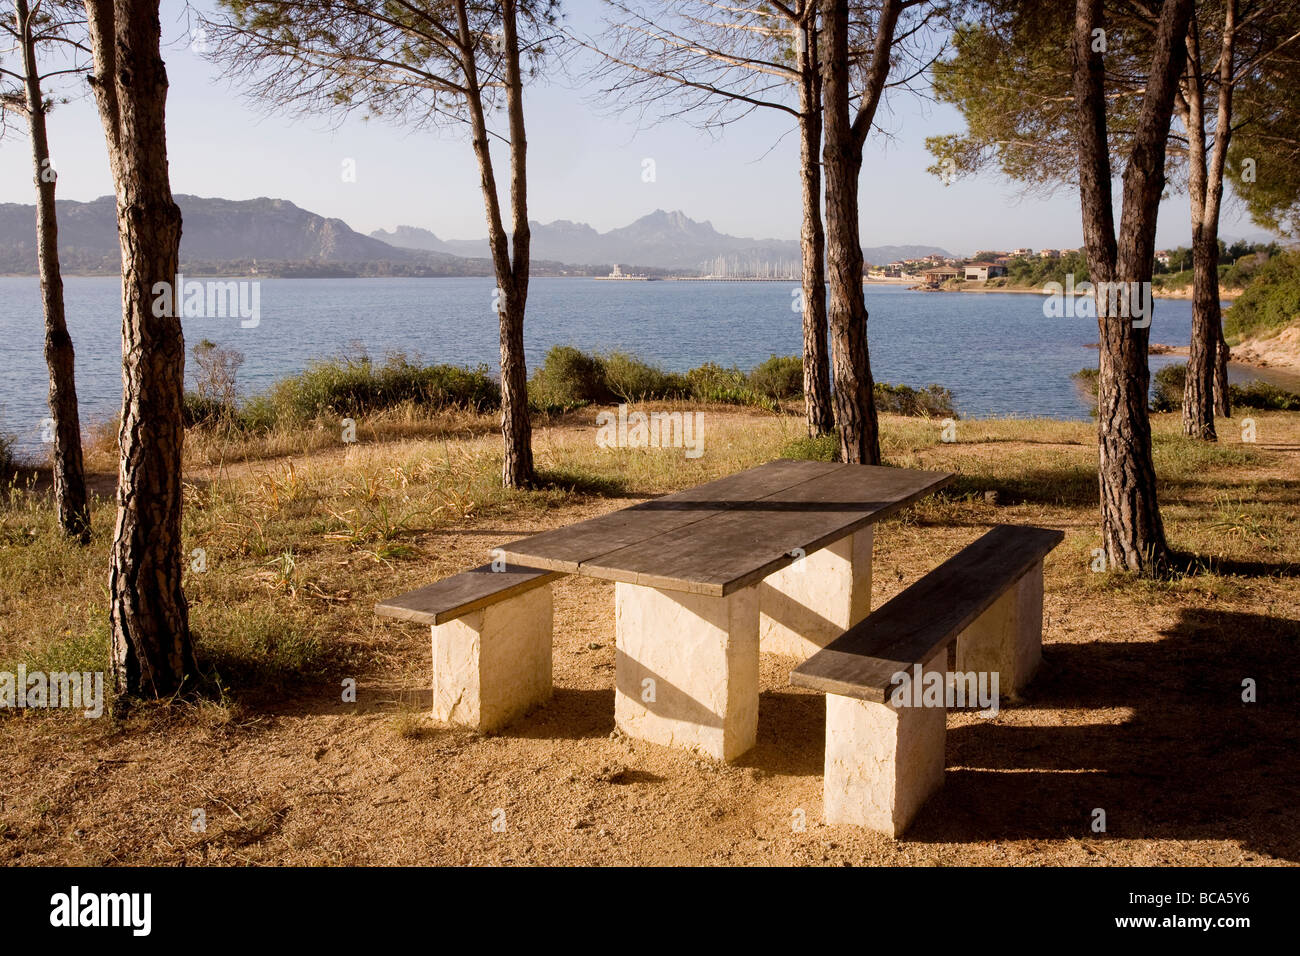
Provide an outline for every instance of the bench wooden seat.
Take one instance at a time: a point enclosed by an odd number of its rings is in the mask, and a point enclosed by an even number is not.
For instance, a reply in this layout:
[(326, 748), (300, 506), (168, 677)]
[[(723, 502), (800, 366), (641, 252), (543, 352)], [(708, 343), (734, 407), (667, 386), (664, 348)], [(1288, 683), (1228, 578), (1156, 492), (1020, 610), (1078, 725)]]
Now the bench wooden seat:
[(894, 675), (933, 658), (936, 652), (950, 644), (1006, 592), (1040, 562), (1065, 537), (1062, 531), (1026, 526), (1000, 525), (943, 563), (799, 666), (791, 675), (792, 684), (839, 695), (884, 703), (892, 691)]
[(433, 652), (433, 718), (484, 732), (494, 730), (550, 698), (552, 691), (552, 658), (553, 606), (550, 584), (561, 573), (516, 565), (483, 565), (377, 604), (376, 615), (431, 625)]
[(491, 564), (478, 567), (376, 604), (375, 613), (379, 616), (431, 625), (440, 625), (474, 611), (549, 583), (561, 575), (557, 572), (515, 565), (496, 571)]
[(1031, 679), (1041, 659), (1043, 559), (1065, 537), (1062, 531), (1032, 527), (1000, 525), (923, 577), (793, 670), (790, 683), (827, 693), (824, 816), (827, 823), (855, 823), (898, 837), (943, 779), (946, 708), (894, 702), (904, 674), (912, 681), (930, 671), (948, 672), (950, 646), (955, 644), (955, 671), (988, 674), (1000, 691), (1014, 695)]

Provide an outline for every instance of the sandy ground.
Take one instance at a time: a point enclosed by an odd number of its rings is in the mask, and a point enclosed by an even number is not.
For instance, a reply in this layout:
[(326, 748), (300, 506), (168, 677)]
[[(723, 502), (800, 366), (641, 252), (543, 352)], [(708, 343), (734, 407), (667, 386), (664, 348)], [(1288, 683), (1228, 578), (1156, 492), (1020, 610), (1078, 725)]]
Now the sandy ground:
[[(614, 631), (610, 583), (565, 577), (555, 587), (554, 699), (494, 736), (438, 727), (421, 715), (429, 705), (429, 635), (426, 628), (375, 619), (359, 635), (358, 700), (342, 704), (337, 683), (303, 687), (293, 697), (236, 708), (202, 706), (169, 713), (143, 711), (120, 723), (48, 715), (4, 717), (0, 754), (7, 771), (0, 792), (0, 862), (11, 864), (623, 864), (1000, 865), (1004, 864), (1247, 865), (1300, 862), (1296, 645), (1300, 640), (1293, 580), (1262, 578), (1242, 607), (1210, 594), (1135, 593), (1103, 600), (1081, 583), (1081, 550), (1068, 541), (1047, 560), (1043, 668), (1023, 699), (989, 720), (968, 712), (948, 715), (947, 782), (902, 840), (821, 823), (823, 696), (788, 685), (792, 660), (764, 655), (758, 746), (733, 766), (625, 738), (613, 725)], [(874, 603), (881, 603), (994, 522), (1039, 522), (1091, 541), (1091, 522), (1032, 499), (997, 506), (983, 501), (955, 502), (944, 520), (891, 520), (876, 528)], [(521, 523), (474, 521), (419, 542), (446, 567), (478, 564), (485, 541), (502, 541), (626, 505), (627, 500), (600, 500)], [(1261, 703), (1243, 706), (1238, 691), (1243, 675), (1261, 680)], [(1259, 477), (1295, 484), (1294, 456)], [(1021, 445), (1002, 441), (988, 451), (1014, 457)], [(1091, 828), (1097, 808), (1106, 812), (1106, 832)]]

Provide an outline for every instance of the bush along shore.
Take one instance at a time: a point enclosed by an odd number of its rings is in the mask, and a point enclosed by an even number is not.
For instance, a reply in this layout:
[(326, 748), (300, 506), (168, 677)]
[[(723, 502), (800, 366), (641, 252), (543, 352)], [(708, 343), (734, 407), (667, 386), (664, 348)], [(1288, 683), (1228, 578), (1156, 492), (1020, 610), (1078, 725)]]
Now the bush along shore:
[[(194, 347), (196, 387), (185, 395), (186, 426), (255, 433), (301, 426), (324, 419), (356, 418), (401, 408), (425, 413), (456, 409), (478, 413), (500, 408), (500, 386), (484, 365), (474, 368), (424, 363), (403, 353), (392, 353), (379, 363), (361, 351), (311, 363), (306, 369), (243, 401), (237, 397), (236, 378), (243, 356), (205, 341)], [(564, 412), (588, 406), (651, 401), (682, 401), (755, 407), (778, 412), (802, 397), (803, 369), (799, 356), (773, 356), (749, 371), (708, 363), (683, 373), (668, 372), (629, 353), (594, 354), (569, 346), (555, 346), (529, 381), (530, 404), (535, 412)], [(877, 406), (883, 412), (915, 416), (958, 417), (950, 390), (934, 384), (919, 389), (882, 382), (875, 385)]]
[[(1229, 389), (1232, 406), (1264, 410), (1295, 411), (1300, 409), (1300, 395), (1262, 381), (1255, 381), (1243, 386), (1230, 384)], [(1154, 412), (1166, 412), (1181, 409), (1186, 379), (1187, 363), (1178, 363), (1163, 367), (1153, 375), (1149, 409)], [(1076, 383), (1095, 403), (1098, 393), (1098, 369), (1085, 367), (1072, 375)], [(1097, 411), (1094, 404), (1093, 415)]]

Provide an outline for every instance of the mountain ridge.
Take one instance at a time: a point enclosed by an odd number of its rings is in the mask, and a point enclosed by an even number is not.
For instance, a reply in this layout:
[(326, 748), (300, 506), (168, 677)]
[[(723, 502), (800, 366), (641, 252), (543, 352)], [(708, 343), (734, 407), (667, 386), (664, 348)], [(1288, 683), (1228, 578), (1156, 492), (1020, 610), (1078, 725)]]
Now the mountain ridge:
[[(682, 211), (657, 209), (630, 224), (601, 233), (588, 224), (569, 220), (556, 220), (550, 223), (530, 220), (532, 252), (540, 258), (582, 265), (619, 262), (668, 269), (708, 269), (711, 261), (721, 258), (743, 264), (745, 260), (798, 263), (802, 257), (799, 240), (742, 238), (718, 232), (710, 221), (694, 221)], [(443, 240), (427, 228), (400, 224), (392, 230), (372, 230), (370, 237), (404, 248), (483, 257), (489, 255), (487, 240)], [(950, 254), (938, 246), (898, 244), (863, 248), (868, 262), (879, 263), (933, 254), (946, 256)]]
[[(269, 197), (239, 200), (176, 194), (183, 218), (180, 265), (194, 273), (341, 276), (491, 276), (493, 272), (487, 240), (443, 240), (430, 230), (406, 225), (362, 235), (341, 219), (319, 215), (286, 200)], [(565, 220), (532, 224), (533, 272), (538, 275), (603, 275), (613, 264), (657, 274), (699, 271), (757, 275), (776, 267), (797, 275), (802, 253), (796, 240), (739, 238), (719, 232), (710, 221), (695, 221), (680, 210), (655, 210), (627, 225), (601, 233), (587, 223)], [(87, 202), (58, 200), (60, 264), (67, 274), (115, 274), (120, 271), (115, 198), (107, 195)], [(36, 274), (35, 206), (0, 202), (0, 274)], [(868, 261), (891, 261), (906, 255), (947, 254), (932, 246), (889, 246), (864, 249)]]
[[(241, 201), (176, 193), (183, 221), (180, 255), (181, 269), (296, 274), (342, 275), (367, 274), (429, 276), (452, 275), (492, 275), (491, 264), (434, 251), (418, 251), (390, 245), (353, 230), (344, 220), (312, 213), (287, 200), (263, 197)], [(60, 263), (66, 273), (114, 274), (121, 270), (114, 196), (104, 196), (90, 201), (58, 200), (55, 204), (58, 218)], [(33, 275), (36, 271), (35, 207), (31, 205), (0, 202), (0, 273)], [(292, 270), (275, 267), (263, 269), (264, 264), (294, 264)]]

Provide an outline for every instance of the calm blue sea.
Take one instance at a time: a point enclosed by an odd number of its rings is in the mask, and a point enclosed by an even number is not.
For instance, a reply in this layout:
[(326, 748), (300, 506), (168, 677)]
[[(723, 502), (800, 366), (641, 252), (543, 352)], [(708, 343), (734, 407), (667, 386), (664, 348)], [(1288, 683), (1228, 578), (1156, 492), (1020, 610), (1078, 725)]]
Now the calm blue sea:
[[(1014, 294), (925, 293), (871, 285), (866, 289), (872, 367), (877, 380), (914, 386), (939, 383), (951, 389), (962, 415), (1088, 418), (1088, 406), (1071, 382), (1070, 373), (1096, 364), (1097, 327), (1091, 318), (1044, 318), (1040, 297)], [(239, 381), (246, 394), (303, 368), (311, 359), (335, 355), (359, 342), (376, 358), (397, 349), (429, 361), (497, 367), (499, 350), (492, 279), (455, 279), (271, 279), (260, 282), (260, 324), (246, 330), (237, 319), (185, 319), (187, 344), (206, 338), (245, 353)], [(626, 350), (671, 370), (684, 370), (708, 361), (748, 368), (770, 356), (796, 354), (802, 349), (799, 316), (791, 307), (794, 283), (612, 282), (578, 278), (540, 278), (531, 283), (525, 333), (528, 362), (533, 368), (553, 344), (571, 344), (590, 351)], [(15, 435), (24, 450), (38, 446), (41, 420), (47, 416), (42, 317), (36, 278), (0, 278), (0, 429)], [(117, 278), (67, 278), (67, 318), (77, 353), (77, 385), (85, 421), (110, 418), (120, 405), (120, 304)], [(1181, 299), (1156, 301), (1151, 341), (1183, 345), (1189, 340), (1191, 305)], [(1177, 359), (1155, 355), (1153, 368)]]

